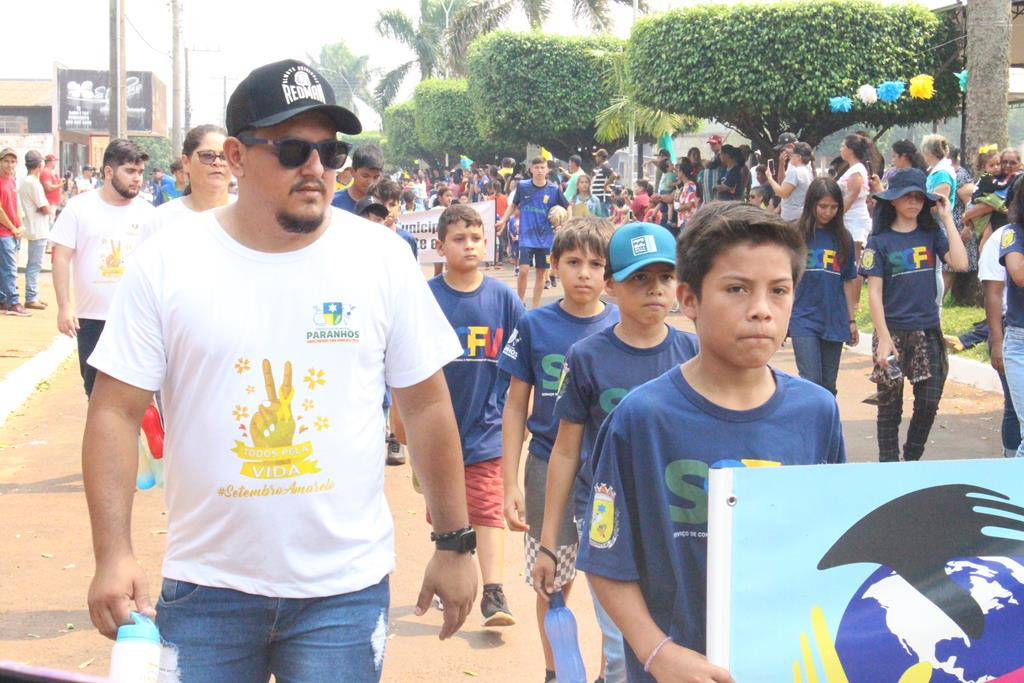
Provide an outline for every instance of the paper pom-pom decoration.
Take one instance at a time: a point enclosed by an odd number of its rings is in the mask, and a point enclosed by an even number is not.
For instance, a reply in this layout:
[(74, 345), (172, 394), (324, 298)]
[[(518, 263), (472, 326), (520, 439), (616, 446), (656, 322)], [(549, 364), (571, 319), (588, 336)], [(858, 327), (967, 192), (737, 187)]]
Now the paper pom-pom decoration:
[(961, 92), (966, 92), (967, 87), (968, 75), (968, 70), (966, 69), (962, 71), (952, 74), (958, 78), (959, 86)]
[(911, 97), (919, 99), (931, 99), (934, 95), (934, 79), (931, 75), (925, 74), (921, 74), (910, 79), (909, 86), (909, 92)]
[(853, 106), (853, 102), (851, 98), (844, 96), (837, 96), (829, 99), (829, 105), (832, 112), (850, 112)]
[(889, 103), (896, 102), (905, 90), (905, 84), (901, 81), (885, 81), (877, 86), (877, 93), (880, 100)]
[(867, 105), (875, 104), (878, 100), (878, 94), (876, 88), (869, 84), (864, 84), (859, 87), (856, 94), (857, 98), (863, 103)]

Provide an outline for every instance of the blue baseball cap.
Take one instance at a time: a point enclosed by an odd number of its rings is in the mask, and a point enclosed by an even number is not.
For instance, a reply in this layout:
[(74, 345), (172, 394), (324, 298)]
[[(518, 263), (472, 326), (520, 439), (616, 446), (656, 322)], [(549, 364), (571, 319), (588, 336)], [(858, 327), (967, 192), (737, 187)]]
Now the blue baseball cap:
[(609, 268), (615, 281), (622, 282), (639, 269), (654, 263), (676, 264), (675, 252), (676, 242), (671, 232), (659, 225), (645, 222), (636, 222), (623, 225), (612, 234), (609, 246)]

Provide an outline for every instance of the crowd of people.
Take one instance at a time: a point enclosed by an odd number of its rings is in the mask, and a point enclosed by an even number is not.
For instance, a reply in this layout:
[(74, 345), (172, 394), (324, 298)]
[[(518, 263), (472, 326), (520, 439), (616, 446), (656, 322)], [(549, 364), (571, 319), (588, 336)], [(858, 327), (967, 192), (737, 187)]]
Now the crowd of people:
[[(77, 339), (81, 374), (90, 405), (83, 446), (83, 471), (97, 565), (88, 596), (92, 622), (110, 638), (135, 609), (156, 619), (163, 639), (177, 647), (181, 681), (326, 680), (379, 680), (383, 664), (394, 540), (382, 484), (384, 467), (410, 459), (436, 543), (415, 610), (443, 609), (442, 639), (453, 635), (475, 606), (478, 569), (483, 588), (479, 609), (488, 628), (517, 624), (503, 587), (505, 529), (524, 534), (525, 580), (534, 587), (546, 682), (555, 679), (554, 658), (542, 624), (552, 593), (570, 594), (578, 571), (585, 571), (604, 645), (599, 681), (733, 680), (705, 659), (707, 496), (701, 485), (709, 469), (737, 458), (782, 465), (846, 462), (841, 417), (835, 398), (842, 346), (859, 343), (857, 314), (864, 282), (870, 310), (879, 461), (921, 459), (948, 373), (947, 349), (988, 341), (1005, 390), (1004, 454), (1023, 455), (1017, 406), (1024, 404), (1024, 192), (1014, 192), (1021, 162), (1016, 150), (981, 150), (974, 178), (940, 135), (894, 143), (887, 161), (866, 134), (847, 135), (828, 173), (816, 174), (813, 147), (786, 133), (768, 155), (709, 138), (710, 160), (695, 147), (674, 163), (671, 150), (659, 150), (646, 176), (626, 186), (603, 148), (560, 164), (543, 156), (491, 166), (387, 173), (380, 149), (339, 141), (362, 127), (313, 68), (291, 59), (257, 68), (231, 94), (224, 127), (205, 125), (189, 131), (170, 175), (151, 173), (153, 202), (142, 199), (147, 154), (130, 140), (112, 140), (103, 155), (100, 186), (62, 199), (51, 159), (30, 151), (21, 188), (13, 188), (17, 154), (0, 149), (0, 241), (3, 245), (3, 308), (13, 316), (38, 307), (38, 267), (26, 273), (26, 304), (20, 304), (13, 261), (19, 237), (28, 241), (31, 264), (51, 241), (59, 330)], [(131, 548), (130, 524), (140, 421), (156, 404), (166, 433), (167, 552), (156, 606)], [(983, 283), (986, 318), (966, 339), (943, 337), (939, 312), (953, 272), (976, 272)], [(421, 244), (401, 228), (401, 215), (440, 207), (436, 237), (442, 263), (426, 281), (416, 259)], [(510, 258), (518, 269), (515, 290), (490, 275), (483, 221), (471, 203), (494, 200), (499, 266)], [(789, 338), (800, 378), (773, 369), (768, 363)], [(916, 399), (906, 441), (899, 446), (905, 379)], [(695, 322), (695, 335), (666, 323), (673, 309)], [(542, 290), (561, 286), (557, 301), (540, 306)], [(266, 397), (251, 413), (243, 404), (253, 394)], [(535, 274), (531, 305), (526, 307), (530, 268)]]

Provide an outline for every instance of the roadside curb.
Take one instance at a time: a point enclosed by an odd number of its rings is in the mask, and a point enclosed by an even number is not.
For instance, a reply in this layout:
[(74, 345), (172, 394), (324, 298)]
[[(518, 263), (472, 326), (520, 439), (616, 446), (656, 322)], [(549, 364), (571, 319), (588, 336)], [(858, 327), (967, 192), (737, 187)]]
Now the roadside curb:
[[(982, 390), (1002, 395), (1002, 386), (997, 373), (990, 365), (970, 359), (963, 358), (950, 354), (948, 358), (949, 366), (948, 380), (972, 386)], [(872, 333), (860, 332), (859, 344), (849, 349), (856, 353), (871, 356)]]
[(57, 334), (46, 349), (36, 354), (8, 374), (0, 383), (0, 427), (6, 420), (35, 390), (38, 384), (52, 375), (58, 368), (77, 348), (75, 340), (63, 334)]

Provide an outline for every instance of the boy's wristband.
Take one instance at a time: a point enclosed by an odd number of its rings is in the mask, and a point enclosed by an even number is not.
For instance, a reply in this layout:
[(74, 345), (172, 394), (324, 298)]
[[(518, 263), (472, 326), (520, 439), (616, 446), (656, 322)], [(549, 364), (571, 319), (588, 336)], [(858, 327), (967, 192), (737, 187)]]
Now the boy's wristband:
[(650, 672), (650, 668), (656, 656), (663, 647), (663, 646), (672, 641), (671, 636), (666, 636), (663, 640), (656, 645), (649, 655), (644, 665), (644, 671), (648, 673)]
[(541, 552), (546, 555), (550, 558), (557, 569), (558, 561), (557, 557), (554, 552), (542, 545), (537, 546)]

